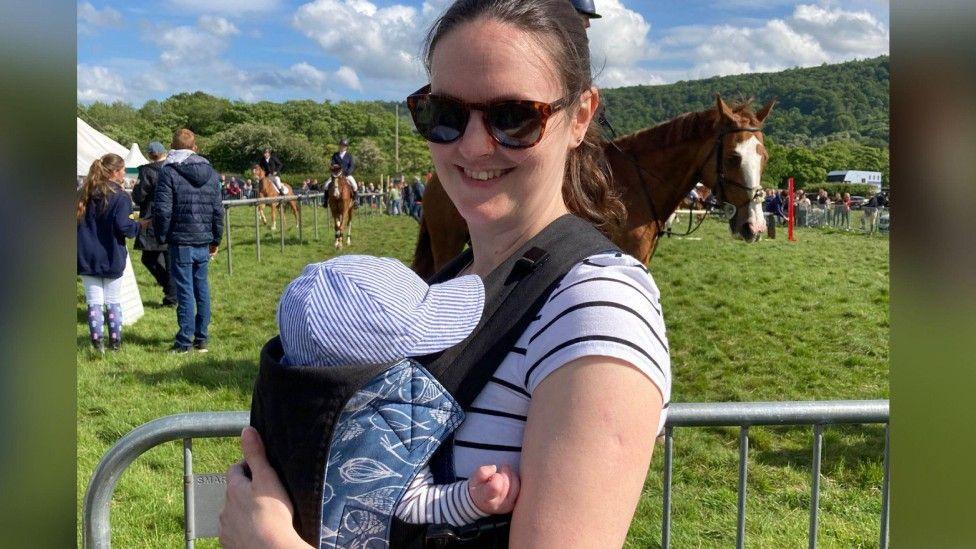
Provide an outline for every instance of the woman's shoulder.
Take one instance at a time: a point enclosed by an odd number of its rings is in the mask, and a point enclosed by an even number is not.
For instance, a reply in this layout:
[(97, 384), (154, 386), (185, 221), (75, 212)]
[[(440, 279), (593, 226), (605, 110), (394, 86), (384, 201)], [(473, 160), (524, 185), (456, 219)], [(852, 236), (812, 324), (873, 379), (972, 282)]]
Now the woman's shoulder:
[[(615, 296), (628, 294), (623, 289), (627, 287), (658, 303), (661, 296), (649, 269), (633, 256), (620, 252), (606, 252), (588, 256), (572, 267), (561, 281), (553, 296), (560, 292), (569, 293), (576, 299), (584, 299), (590, 296)], [(631, 295), (630, 299), (636, 296)]]
[(592, 255), (577, 263), (557, 285), (520, 342), (525, 349), (524, 360), (523, 385), (530, 394), (547, 375), (559, 367), (579, 357), (597, 355), (615, 358), (628, 362), (647, 374), (668, 398), (670, 383), (670, 364), (668, 344), (658, 289), (648, 269), (637, 259), (627, 254), (610, 252)]

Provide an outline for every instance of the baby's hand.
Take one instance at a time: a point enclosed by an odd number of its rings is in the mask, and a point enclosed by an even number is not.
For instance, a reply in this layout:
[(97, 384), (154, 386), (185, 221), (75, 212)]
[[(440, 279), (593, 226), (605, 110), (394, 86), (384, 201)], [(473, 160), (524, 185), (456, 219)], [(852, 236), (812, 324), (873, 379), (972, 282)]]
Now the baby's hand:
[(489, 514), (504, 514), (512, 512), (517, 498), (520, 486), (518, 475), (507, 465), (503, 465), (500, 469), (493, 465), (486, 465), (478, 468), (468, 480), (468, 488), (470, 496), (477, 507), (483, 512)]

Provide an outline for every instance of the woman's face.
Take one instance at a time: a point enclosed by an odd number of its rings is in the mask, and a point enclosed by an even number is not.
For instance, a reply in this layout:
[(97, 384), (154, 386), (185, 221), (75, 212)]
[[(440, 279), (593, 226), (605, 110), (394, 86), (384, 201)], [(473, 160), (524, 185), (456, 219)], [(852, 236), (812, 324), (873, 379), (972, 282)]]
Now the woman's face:
[[(529, 149), (511, 149), (503, 147), (493, 140), (484, 124), (481, 111), (473, 111), (464, 133), (456, 142), (445, 144), (429, 143), (434, 166), (446, 191), (471, 228), (490, 226), (502, 229), (515, 227), (565, 213), (561, 192), (567, 153), (585, 133), (585, 126), (574, 124), (564, 108), (549, 118), (541, 141)], [(508, 25), (493, 21), (479, 20), (464, 24), (442, 38), (433, 53), (431, 63), (431, 85), (433, 93), (450, 96), (468, 102), (489, 102), (504, 99), (520, 99), (552, 103), (564, 96), (559, 77), (550, 68), (553, 64), (535, 37)]]
[(125, 168), (123, 167), (111, 173), (111, 180), (118, 183), (123, 183), (125, 176)]

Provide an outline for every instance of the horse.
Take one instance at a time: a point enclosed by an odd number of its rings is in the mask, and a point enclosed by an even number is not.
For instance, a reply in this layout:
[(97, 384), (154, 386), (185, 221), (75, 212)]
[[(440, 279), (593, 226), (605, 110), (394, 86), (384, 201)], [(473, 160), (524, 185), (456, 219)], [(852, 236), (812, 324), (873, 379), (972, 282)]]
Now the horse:
[[(254, 164), (251, 171), (253, 175), (258, 181), (258, 198), (275, 198), (281, 196), (273, 181), (266, 174), (259, 164)], [(277, 204), (273, 204), (271, 208), (271, 215), (272, 219), (271, 226), (272, 231), (277, 230)], [(295, 217), (296, 225), (300, 223), (298, 209), (296, 201), (292, 200), (287, 202)], [(266, 204), (258, 204), (259, 213), (264, 226), (268, 225), (264, 210)], [(282, 182), (282, 186), (287, 190), (286, 194), (294, 196), (294, 192), (290, 186)]]
[[(715, 106), (704, 110), (682, 114), (668, 121), (604, 143), (604, 149), (614, 186), (626, 208), (626, 218), (621, 230), (608, 236), (625, 252), (648, 264), (667, 220), (698, 181), (712, 192), (727, 214), (731, 236), (749, 242), (755, 242), (766, 229), (762, 208), (761, 177), (768, 157), (763, 142), (762, 126), (776, 102), (775, 97), (754, 113), (750, 99), (730, 106), (717, 94)], [(426, 189), (419, 234), (412, 267), (420, 276), (429, 277), (462, 251), (469, 238), (466, 224), (435, 175)]]
[(331, 188), (328, 195), (328, 205), (334, 221), (335, 231), (335, 240), (334, 244), (336, 249), (341, 249), (343, 234), (346, 239), (345, 245), (351, 245), (351, 222), (353, 210), (352, 188), (345, 175), (338, 171), (333, 171)]

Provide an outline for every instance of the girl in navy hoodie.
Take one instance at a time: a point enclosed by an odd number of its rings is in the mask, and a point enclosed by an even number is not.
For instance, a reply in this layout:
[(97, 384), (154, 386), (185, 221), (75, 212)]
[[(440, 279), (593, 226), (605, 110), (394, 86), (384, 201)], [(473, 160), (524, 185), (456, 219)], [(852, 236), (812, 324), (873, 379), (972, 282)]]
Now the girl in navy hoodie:
[[(131, 219), (132, 209), (131, 200), (121, 186), (125, 173), (124, 161), (119, 155), (109, 153), (94, 161), (81, 189), (77, 206), (77, 270), (82, 279), (88, 307), (88, 323), (93, 347), (99, 352), (103, 352), (105, 347), (102, 335), (105, 319), (108, 325), (110, 350), (118, 350), (121, 345), (121, 278), (126, 264), (127, 252), (125, 245), (125, 237), (134, 238), (138, 232), (139, 224)], [(103, 306), (107, 306), (107, 310), (103, 312)]]

